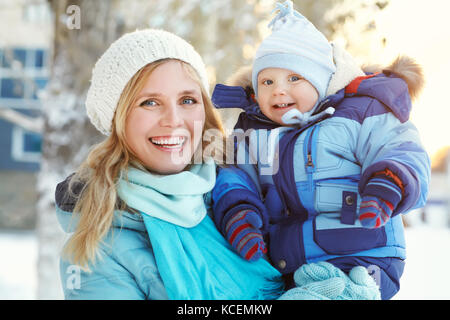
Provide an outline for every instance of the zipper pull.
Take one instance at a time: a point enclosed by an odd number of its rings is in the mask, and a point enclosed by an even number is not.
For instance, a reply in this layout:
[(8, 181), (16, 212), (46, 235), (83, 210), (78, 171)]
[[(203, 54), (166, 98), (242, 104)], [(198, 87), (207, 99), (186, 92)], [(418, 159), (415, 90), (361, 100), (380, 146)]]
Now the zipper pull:
[(307, 156), (307, 162), (306, 166), (309, 167), (314, 167), (314, 165), (312, 161), (312, 157), (310, 153), (308, 153)]

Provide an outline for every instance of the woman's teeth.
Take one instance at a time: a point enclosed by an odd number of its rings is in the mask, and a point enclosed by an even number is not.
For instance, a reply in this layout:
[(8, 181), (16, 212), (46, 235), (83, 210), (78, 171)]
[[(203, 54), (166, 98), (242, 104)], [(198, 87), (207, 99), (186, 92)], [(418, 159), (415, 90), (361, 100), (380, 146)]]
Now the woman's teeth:
[(151, 138), (150, 141), (156, 145), (158, 145), (167, 148), (177, 148), (184, 144), (185, 140), (185, 137), (172, 137), (168, 138)]

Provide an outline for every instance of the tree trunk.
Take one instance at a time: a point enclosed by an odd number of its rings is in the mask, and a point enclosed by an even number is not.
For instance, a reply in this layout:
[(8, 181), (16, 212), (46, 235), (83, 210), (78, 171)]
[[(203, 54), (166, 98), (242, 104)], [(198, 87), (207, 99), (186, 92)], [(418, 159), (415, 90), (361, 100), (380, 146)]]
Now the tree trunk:
[[(112, 7), (115, 1), (93, 1), (89, 0), (67, 1), (55, 0), (50, 2), (53, 14), (55, 28), (54, 35), (52, 69), (46, 93), (43, 99), (43, 112), (44, 120), (42, 158), (41, 167), (37, 180), (37, 187), (39, 198), (37, 205), (38, 267), (38, 299), (58, 299), (63, 298), (59, 274), (59, 255), (66, 238), (56, 219), (54, 201), (54, 193), (56, 184), (61, 181), (69, 174), (75, 170), (87, 154), (89, 146), (99, 141), (100, 135), (87, 120), (84, 104), (86, 92), (94, 63), (112, 40), (116, 38), (121, 30), (118, 19), (112, 18)], [(71, 29), (63, 18), (69, 14), (65, 12), (70, 5), (77, 5), (80, 9), (81, 29)]]

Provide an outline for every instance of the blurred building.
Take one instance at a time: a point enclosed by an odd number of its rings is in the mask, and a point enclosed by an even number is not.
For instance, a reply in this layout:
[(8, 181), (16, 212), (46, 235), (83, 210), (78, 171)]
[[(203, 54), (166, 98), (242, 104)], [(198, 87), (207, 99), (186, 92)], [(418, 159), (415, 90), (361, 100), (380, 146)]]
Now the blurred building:
[(432, 164), (432, 172), (430, 184), (430, 189), (426, 206), (424, 209), (424, 218), (426, 222), (438, 225), (450, 227), (450, 147), (444, 147), (434, 156)]
[(39, 98), (40, 91), (45, 88), (49, 74), (48, 64), (51, 35), (51, 23), (49, 6), (45, 0), (0, 0), (0, 228), (34, 228), (35, 214), (35, 204), (37, 197), (35, 190), (35, 172), (39, 170), (42, 137), (38, 128), (35, 124), (41, 121), (41, 104)]
[(412, 226), (424, 224), (439, 228), (444, 227), (450, 228), (450, 146), (441, 148), (433, 157), (432, 164), (431, 177), (426, 205), (422, 208), (414, 210), (404, 217), (407, 224)]

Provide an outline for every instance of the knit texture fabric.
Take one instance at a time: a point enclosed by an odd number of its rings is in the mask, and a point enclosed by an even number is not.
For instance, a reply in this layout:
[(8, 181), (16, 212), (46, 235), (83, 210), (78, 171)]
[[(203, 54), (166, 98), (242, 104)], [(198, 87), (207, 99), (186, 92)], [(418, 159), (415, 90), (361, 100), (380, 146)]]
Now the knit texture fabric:
[(362, 225), (367, 228), (376, 228), (384, 226), (391, 217), (395, 209), (401, 200), (403, 192), (403, 183), (393, 172), (386, 168), (385, 170), (375, 173), (371, 179), (367, 183), (362, 194), (362, 198), (358, 217)]
[(250, 261), (255, 261), (262, 257), (267, 252), (260, 229), (263, 223), (261, 217), (256, 212), (249, 210), (244, 210), (239, 212), (238, 212), (230, 218), (225, 227), (226, 237), (229, 242), (242, 257)]
[(390, 218), (392, 214), (394, 207), (390, 202), (371, 196), (363, 196), (360, 207), (359, 217), (358, 217), (363, 227), (368, 228), (378, 228), (384, 226)]
[(333, 60), (332, 46), (321, 32), (316, 29), (314, 25), (298, 12), (294, 10), (292, 1), (286, 1), (283, 3), (278, 3), (276, 8), (279, 12), (269, 25), (272, 29), (272, 34), (265, 38), (259, 47), (255, 55), (252, 72), (252, 82), (256, 97), (258, 88), (257, 77), (260, 71), (267, 68), (281, 68), (291, 70), (297, 73), (306, 79), (315, 87), (319, 94), (319, 101), (323, 99), (326, 95), (327, 88), (332, 75), (336, 69)]
[(148, 64), (163, 59), (177, 59), (190, 64), (197, 73), (206, 92), (209, 92), (208, 78), (205, 66), (200, 56), (189, 43), (174, 34), (163, 30), (145, 29), (125, 34), (113, 43), (99, 59), (95, 65), (92, 74), (91, 84), (87, 94), (86, 105), (87, 114), (94, 126), (101, 132), (106, 135), (110, 134), (113, 117), (121, 94), (129, 80), (142, 68)]
[(301, 266), (294, 274), (294, 280), (297, 287), (288, 291), (279, 298), (279, 300), (381, 300), (381, 295), (375, 281), (368, 273), (367, 269), (361, 266), (354, 267), (347, 275), (340, 269), (327, 262), (322, 261), (317, 263), (312, 263)]

